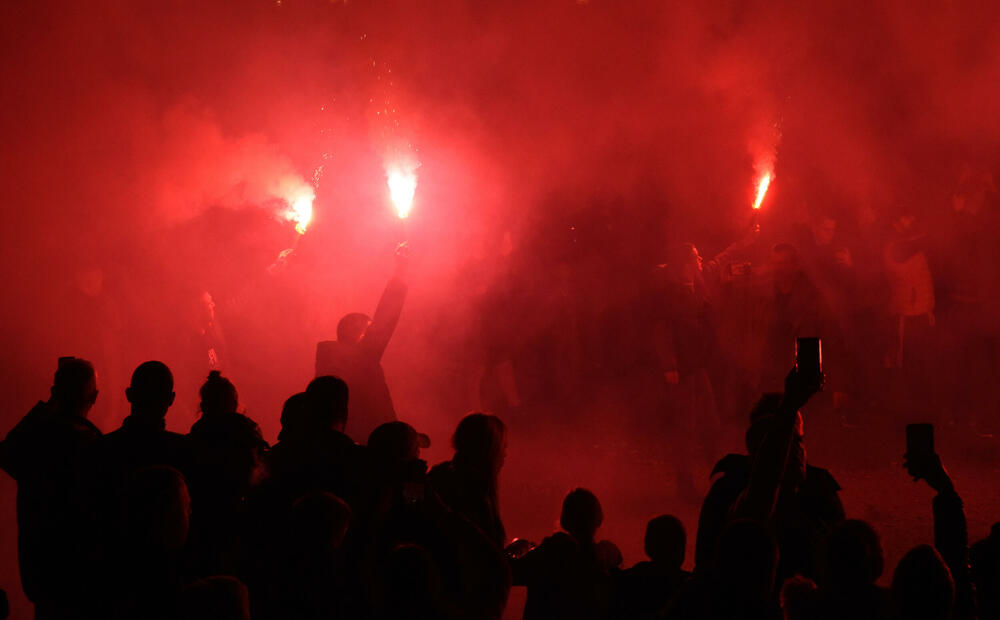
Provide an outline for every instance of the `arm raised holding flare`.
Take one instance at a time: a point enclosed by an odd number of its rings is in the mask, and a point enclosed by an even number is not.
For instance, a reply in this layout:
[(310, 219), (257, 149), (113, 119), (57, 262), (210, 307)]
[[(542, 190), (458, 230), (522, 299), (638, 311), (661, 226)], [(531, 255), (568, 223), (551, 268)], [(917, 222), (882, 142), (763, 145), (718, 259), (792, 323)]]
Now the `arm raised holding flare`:
[(381, 360), (399, 321), (408, 289), (405, 279), (410, 257), (408, 245), (403, 243), (396, 248), (396, 266), (394, 274), (385, 288), (372, 318), (362, 313), (350, 313), (341, 318), (337, 327), (337, 340), (318, 342), (316, 356), (316, 376), (333, 375), (342, 378), (348, 385), (350, 392), (350, 412), (346, 432), (355, 442), (364, 443), (371, 431), (381, 424), (397, 419)]
[(361, 341), (370, 354), (377, 359), (381, 359), (398, 324), (402, 309), (408, 289), (406, 282), (410, 259), (410, 250), (407, 242), (398, 244), (396, 251), (396, 265), (394, 274), (384, 290), (368, 327)]

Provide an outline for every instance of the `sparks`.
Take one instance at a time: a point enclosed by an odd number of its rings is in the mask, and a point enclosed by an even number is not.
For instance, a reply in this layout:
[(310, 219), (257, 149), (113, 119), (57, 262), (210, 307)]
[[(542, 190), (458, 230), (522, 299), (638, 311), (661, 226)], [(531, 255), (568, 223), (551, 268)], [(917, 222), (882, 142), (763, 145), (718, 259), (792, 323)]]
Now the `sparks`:
[(758, 184), (755, 201), (753, 205), (753, 209), (758, 210), (760, 209), (764, 198), (768, 190), (772, 177), (771, 173), (765, 173)]
[(387, 172), (386, 176), (391, 198), (395, 206), (397, 214), (400, 219), (404, 219), (408, 217), (412, 204), (417, 184), (417, 178), (415, 172), (411, 170), (405, 170), (399, 167), (392, 167)]

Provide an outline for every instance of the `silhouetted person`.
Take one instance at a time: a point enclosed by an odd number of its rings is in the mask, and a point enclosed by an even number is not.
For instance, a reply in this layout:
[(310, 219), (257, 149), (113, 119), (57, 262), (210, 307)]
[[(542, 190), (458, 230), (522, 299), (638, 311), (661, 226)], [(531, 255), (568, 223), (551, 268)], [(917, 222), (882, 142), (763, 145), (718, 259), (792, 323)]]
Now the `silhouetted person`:
[(397, 419), (382, 366), (381, 360), (398, 323), (407, 291), (404, 280), (408, 259), (408, 249), (402, 245), (397, 251), (396, 271), (383, 293), (373, 317), (360, 313), (352, 313), (345, 316), (337, 323), (337, 341), (324, 341), (317, 344), (315, 371), (317, 376), (330, 375), (342, 377), (350, 387), (352, 394), (352, 413), (345, 432), (357, 442), (364, 442), (373, 429), (380, 424)]
[(352, 514), (350, 507), (343, 501), (331, 493), (316, 491), (302, 496), (293, 503), (281, 528), (282, 544), (281, 554), (273, 567), (271, 598), (268, 617), (293, 619), (348, 618), (345, 597), (347, 584), (359, 567), (346, 563), (340, 551), (346, 537)]
[(821, 337), (823, 341), (825, 358), (829, 358), (837, 338), (825, 302), (820, 292), (801, 268), (796, 248), (789, 243), (775, 244), (771, 252), (771, 265), (773, 285), (766, 301), (769, 307), (762, 365), (761, 388), (768, 391), (781, 389), (786, 371), (794, 362), (794, 343), (798, 337)]
[(899, 562), (893, 576), (891, 588), (898, 619), (903, 620), (948, 620), (952, 618), (955, 596), (955, 584), (946, 564), (936, 550), (928, 545), (920, 545), (908, 552)]
[(781, 615), (775, 590), (775, 579), (778, 557), (778, 549), (774, 539), (764, 524), (741, 518), (729, 524), (720, 537), (711, 570), (688, 581), (667, 609), (666, 617), (675, 620), (709, 620), (718, 618), (756, 620), (780, 619)]
[(564, 618), (603, 618), (609, 613), (612, 600), (613, 580), (611, 573), (622, 563), (621, 554), (613, 544), (607, 541), (596, 542), (596, 534), (603, 520), (601, 505), (595, 495), (586, 489), (576, 489), (568, 494), (564, 500), (560, 520), (563, 530), (544, 539), (541, 544), (523, 554), (523, 547), (515, 543), (508, 547), (514, 585), (527, 586), (527, 600), (523, 616), (526, 620)]
[(152, 466), (169, 466), (184, 472), (186, 465), (186, 441), (183, 435), (165, 430), (166, 415), (175, 398), (172, 372), (163, 362), (149, 361), (141, 364), (135, 369), (129, 386), (126, 390), (126, 397), (130, 405), (130, 414), (124, 419), (120, 428), (104, 436), (99, 443), (97, 456), (99, 472), (98, 484), (103, 486), (107, 494), (113, 494), (132, 475), (140, 469)]
[[(429, 446), (429, 439), (404, 422), (396, 421), (379, 425), (368, 438), (368, 450), (371, 460), (374, 507), (371, 523), (373, 549), (376, 564), (375, 583), (383, 581), (392, 569), (395, 550), (401, 545), (416, 545), (429, 553), (449, 603), (464, 618), (499, 618), (508, 594), (509, 582), (506, 565), (500, 547), (491, 542), (481, 530), (458, 514), (448, 509), (427, 482), (426, 464), (420, 457), (420, 450)], [(384, 598), (376, 593), (378, 610)]]
[(18, 554), (22, 584), (27, 597), (35, 604), (36, 618), (79, 618), (83, 571), (82, 557), (85, 553), (89, 522), (82, 507), (83, 462), (87, 451), (102, 434), (86, 417), (97, 398), (96, 374), (91, 364), (84, 360), (70, 357), (60, 359), (48, 401), (37, 403), (0, 444), (0, 466), (17, 481)]
[(798, 574), (813, 578), (817, 572), (816, 564), (821, 544), (832, 527), (844, 519), (844, 512), (832, 480), (809, 481), (803, 437), (803, 419), (799, 410), (822, 388), (824, 375), (806, 373), (795, 367), (786, 378), (784, 395), (772, 419), (761, 418), (755, 423), (768, 425), (750, 463), (750, 473), (746, 488), (732, 507), (733, 516), (758, 520), (774, 527), (780, 551), (779, 580)]
[(237, 578), (230, 576), (211, 576), (199, 580), (182, 587), (178, 608), (178, 620), (250, 620), (249, 596), (246, 586)]
[(825, 545), (825, 578), (818, 599), (817, 617), (833, 619), (846, 618), (855, 618), (859, 620), (888, 620), (894, 616), (890, 591), (876, 584), (884, 569), (884, 558), (878, 535), (869, 523), (858, 520), (847, 520), (835, 527)]
[(885, 247), (883, 257), (890, 288), (889, 313), (892, 320), (892, 346), (886, 357), (886, 367), (900, 369), (904, 382), (903, 407), (910, 411), (920, 411), (925, 415), (937, 412), (927, 411), (927, 405), (933, 401), (928, 388), (934, 375), (932, 366), (933, 336), (936, 319), (934, 314), (936, 303), (934, 282), (926, 250), (928, 234), (919, 228), (916, 218), (908, 213), (893, 219), (892, 236)]
[(687, 243), (675, 247), (665, 269), (656, 327), (656, 346), (666, 387), (672, 435), (679, 438), (672, 450), (678, 477), (678, 492), (682, 498), (693, 501), (700, 499), (693, 477), (692, 466), (697, 460), (698, 448), (711, 457), (718, 432), (719, 421), (712, 384), (709, 373), (712, 362), (720, 356), (710, 302), (702, 275), (702, 258), (694, 245)]
[[(969, 550), (966, 518), (963, 503), (938, 455), (932, 454), (905, 454), (904, 467), (915, 480), (923, 479), (937, 494), (933, 500), (934, 532), (934, 548), (946, 567), (946, 571), (952, 584), (951, 588), (954, 605), (950, 616), (956, 620), (967, 620), (976, 617), (975, 595), (969, 568)], [(929, 587), (934, 588), (938, 585), (934, 580), (934, 570), (930, 569), (924, 577), (912, 574), (909, 583), (914, 584), (925, 578), (933, 580)], [(937, 609), (935, 601), (928, 601), (929, 609)], [(896, 579), (899, 575), (899, 567), (892, 588), (896, 591)], [(933, 561), (925, 557), (922, 561), (930, 565)]]
[[(703, 573), (710, 568), (719, 536), (748, 490), (754, 463), (763, 457), (768, 465), (761, 472), (771, 487), (766, 493), (778, 492), (772, 510), (768, 509), (769, 496), (764, 499), (764, 508), (756, 513), (758, 519), (774, 519), (782, 552), (779, 576), (782, 580), (795, 574), (818, 578), (816, 561), (820, 546), (832, 527), (844, 519), (844, 510), (838, 494), (840, 487), (827, 470), (807, 464), (802, 417), (797, 410), (789, 410), (796, 400), (790, 398), (786, 404), (782, 394), (767, 394), (759, 401), (752, 412), (752, 422), (746, 434), (747, 455), (730, 454), (719, 461), (712, 472), (724, 474), (715, 481), (704, 501), (699, 518), (696, 552), (696, 573)], [(782, 438), (788, 444), (775, 446), (773, 441)], [(770, 446), (764, 443), (770, 436), (772, 440)]]
[(311, 491), (329, 491), (353, 505), (361, 491), (362, 463), (364, 449), (343, 432), (348, 419), (348, 386), (342, 379), (332, 376), (320, 376), (311, 381), (303, 396), (296, 395), (290, 398), (282, 414), (283, 427), (278, 442), (269, 452), (267, 462), (272, 487), (281, 494), (279, 503), (287, 507), (296, 499)]
[(820, 616), (819, 598), (817, 585), (810, 579), (800, 576), (796, 576), (785, 581), (780, 590), (779, 600), (782, 611), (783, 620), (814, 620)]
[(281, 415), (282, 428), (279, 440), (266, 455), (266, 478), (248, 496), (250, 531), (248, 537), (251, 566), (246, 578), (255, 615), (273, 616), (268, 592), (274, 578), (275, 567), (284, 561), (287, 548), (285, 537), (289, 512), (298, 498), (312, 493), (328, 492), (348, 503), (357, 518), (365, 513), (368, 491), (365, 484), (368, 473), (363, 447), (356, 444), (343, 432), (347, 419), (348, 387), (340, 378), (324, 375), (313, 380), (304, 392), (292, 396), (286, 400)]
[(183, 475), (174, 468), (158, 465), (138, 469), (128, 476), (115, 499), (115, 509), (111, 517), (110, 549), (106, 550), (108, 573), (98, 584), (107, 589), (107, 606), (104, 617), (126, 620), (155, 619), (171, 619), (176, 617), (178, 597), (181, 585), (181, 563), (190, 523), (190, 499)]
[(505, 460), (507, 447), (507, 436), (505, 424), (496, 416), (483, 413), (473, 413), (464, 417), (458, 425), (452, 438), (452, 444), (455, 450), (453, 458), (432, 468), (429, 474), (428, 481), (446, 506), (464, 517), (480, 528), (499, 548), (503, 548), (507, 536), (500, 516), (498, 494), (499, 474)]
[(656, 617), (657, 613), (663, 610), (692, 574), (682, 569), (686, 546), (686, 534), (682, 523), (673, 515), (662, 515), (649, 521), (646, 528), (644, 550), (649, 560), (638, 563), (619, 575), (616, 596), (617, 601), (615, 617), (625, 619), (646, 619)]
[(1000, 619), (1000, 522), (996, 522), (991, 528), (990, 534), (987, 538), (976, 543), (970, 548), (970, 565), (975, 586), (980, 617), (984, 619)]
[(386, 566), (383, 589), (385, 600), (384, 608), (376, 617), (380, 620), (455, 620), (463, 617), (444, 593), (439, 570), (432, 555), (425, 549), (415, 544), (401, 544), (392, 550)]
[(200, 391), (202, 416), (192, 427), (187, 437), (189, 456), (187, 472), (193, 507), (192, 527), (190, 543), (194, 575), (234, 574), (237, 569), (237, 554), (244, 499), (254, 481), (258, 467), (268, 447), (256, 422), (237, 411), (239, 403), (238, 393), (234, 385), (217, 371), (211, 371)]
[(309, 397), (304, 391), (290, 396), (283, 405), (280, 419), (281, 429), (278, 436), (279, 442), (283, 439), (294, 435), (300, 432), (304, 427), (308, 427), (309, 421)]

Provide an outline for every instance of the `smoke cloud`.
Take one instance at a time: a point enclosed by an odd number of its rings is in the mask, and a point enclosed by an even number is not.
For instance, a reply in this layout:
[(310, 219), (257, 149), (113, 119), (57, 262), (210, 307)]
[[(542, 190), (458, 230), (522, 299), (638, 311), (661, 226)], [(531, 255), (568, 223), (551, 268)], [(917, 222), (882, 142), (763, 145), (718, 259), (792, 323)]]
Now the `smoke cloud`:
[[(707, 2), (529, 1), (284, 0), (127, 2), (99, 0), (85, 3), (9, 2), (0, 7), (0, 139), (0, 178), (6, 194), (0, 236), (3, 376), (0, 385), (4, 430), (46, 392), (57, 355), (76, 354), (96, 360), (103, 386), (95, 417), (108, 430), (126, 414), (120, 393), (131, 369), (145, 359), (163, 359), (178, 372), (180, 399), (169, 425), (183, 430), (197, 414), (193, 390), (206, 372), (197, 340), (208, 292), (225, 337), (227, 366), (246, 406), (273, 440), (281, 400), (309, 380), (315, 341), (333, 336), (337, 318), (350, 310), (372, 311), (391, 269), (393, 247), (408, 239), (415, 255), (411, 300), (385, 364), (399, 402), (426, 402), (409, 413), (429, 426), (443, 455), (448, 431), (467, 405), (461, 359), (453, 354), (475, 329), (476, 298), (497, 276), (507, 255), (518, 256), (524, 307), (508, 309), (513, 332), (526, 340), (560, 320), (548, 314), (571, 273), (587, 284), (581, 303), (594, 313), (625, 313), (638, 293), (620, 274), (657, 264), (669, 242), (694, 241), (710, 256), (746, 232), (756, 183), (766, 171), (776, 174), (761, 217), (769, 242), (816, 213), (836, 213), (849, 229), (872, 229), (903, 209), (933, 220), (946, 208), (964, 168), (996, 168), (1000, 139), (1000, 11), (995, 2), (916, 3), (900, 0), (805, 3), (788, 0), (716, 0)], [(393, 165), (417, 170), (418, 180), (411, 216), (402, 222), (392, 208), (385, 175)], [(283, 216), (289, 202), (315, 195), (313, 222), (302, 237)]]

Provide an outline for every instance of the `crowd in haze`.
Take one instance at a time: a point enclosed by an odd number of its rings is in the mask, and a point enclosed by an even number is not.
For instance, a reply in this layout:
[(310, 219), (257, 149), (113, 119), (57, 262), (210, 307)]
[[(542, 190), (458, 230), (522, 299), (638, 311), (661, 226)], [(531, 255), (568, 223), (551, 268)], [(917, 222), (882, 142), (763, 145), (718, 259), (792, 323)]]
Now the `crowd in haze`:
[[(583, 392), (580, 385), (611, 376), (617, 385), (649, 374), (649, 381), (636, 390), (646, 394), (669, 373), (668, 382), (698, 393), (725, 423), (741, 419), (755, 394), (780, 390), (796, 335), (821, 335), (830, 379), (829, 399), (863, 406), (894, 388), (879, 406), (896, 411), (907, 411), (975, 433), (995, 432), (994, 396), (982, 388), (1000, 350), (1000, 330), (992, 318), (1000, 306), (995, 238), (1000, 234), (996, 181), (987, 167), (966, 165), (946, 197), (851, 210), (823, 197), (809, 196), (806, 203), (756, 214), (745, 235), (729, 246), (718, 239), (688, 239), (671, 219), (666, 235), (678, 242), (664, 252), (664, 222), (640, 212), (631, 221), (620, 214), (626, 206), (546, 215), (547, 225), (500, 248), (490, 288), (477, 298), (482, 325), (475, 343), (482, 342), (492, 392), (483, 404), (497, 412), (520, 400), (566, 401)], [(939, 407), (927, 406), (931, 390)], [(515, 375), (515, 390), (503, 374)], [(514, 373), (500, 370), (509, 362)]]
[(99, 395), (94, 366), (79, 358), (62, 358), (48, 400), (39, 402), (0, 444), (0, 466), (18, 481), (19, 562), (24, 589), (42, 618), (499, 618), (512, 585), (527, 586), (526, 618), (950, 618), (998, 617), (1000, 527), (970, 550), (962, 501), (935, 452), (909, 453), (905, 468), (933, 488), (934, 544), (915, 547), (895, 566), (890, 589), (875, 584), (885, 570), (878, 534), (867, 522), (846, 518), (833, 475), (806, 462), (800, 410), (822, 386), (822, 375), (795, 369), (787, 376), (785, 393), (764, 395), (751, 412), (744, 454), (728, 454), (702, 507), (695, 544), (693, 573), (681, 569), (689, 552), (685, 529), (674, 515), (653, 516), (645, 531), (646, 560), (626, 569), (615, 543), (599, 538), (603, 515), (599, 499), (584, 487), (569, 491), (562, 505), (559, 531), (536, 544), (506, 536), (496, 485), (507, 451), (506, 425), (495, 415), (474, 412), (461, 419), (452, 438), (454, 457), (429, 469), (420, 454), (430, 439), (402, 421), (380, 423), (361, 446), (344, 433), (349, 417), (349, 386), (337, 377), (322, 374), (286, 401), (278, 443), (268, 447), (254, 421), (240, 413), (237, 388), (216, 370), (210, 373), (200, 392), (202, 416), (186, 436), (165, 430), (165, 420), (175, 396), (170, 368), (158, 361), (143, 362), (134, 372), (126, 395), (132, 410), (119, 429), (103, 435), (86, 417)]
[[(819, 214), (808, 224), (805, 241), (770, 245), (764, 269), (750, 259), (759, 231), (707, 260), (693, 243), (676, 244), (652, 274), (647, 293), (629, 319), (645, 328), (649, 357), (623, 365), (622, 374), (651, 373), (660, 387), (647, 397), (670, 423), (680, 500), (694, 496), (692, 450), (716, 451), (714, 437), (728, 408), (738, 409), (745, 453), (711, 456), (716, 463), (692, 544), (677, 516), (649, 515), (644, 547), (648, 560), (626, 568), (619, 547), (599, 535), (603, 514), (599, 498), (585, 488), (567, 490), (557, 531), (537, 544), (508, 536), (497, 494), (509, 436), (502, 416), (518, 415), (523, 397), (542, 404), (562, 398), (560, 372), (587, 377), (584, 360), (613, 359), (608, 341), (589, 352), (586, 339), (553, 332), (533, 360), (520, 354), (524, 344), (484, 313), (475, 390), (501, 414), (470, 413), (453, 430), (454, 458), (431, 467), (420, 456), (431, 439), (398, 418), (380, 361), (403, 311), (406, 251), (373, 316), (353, 312), (339, 322), (336, 341), (318, 343), (315, 379), (283, 404), (278, 441), (269, 446), (256, 422), (243, 413), (236, 385), (212, 369), (200, 390), (200, 418), (185, 436), (165, 429), (175, 394), (173, 372), (159, 360), (137, 366), (125, 394), (131, 410), (118, 429), (105, 434), (87, 418), (100, 387), (93, 364), (77, 357), (60, 358), (48, 400), (39, 402), (0, 442), (0, 467), (17, 481), (18, 555), (22, 587), (40, 618), (500, 618), (513, 585), (528, 588), (524, 618), (970, 619), (1000, 617), (1000, 527), (970, 548), (962, 500), (934, 449), (908, 453), (904, 468), (933, 489), (934, 542), (911, 549), (893, 570), (890, 588), (877, 584), (886, 572), (878, 533), (870, 524), (846, 515), (833, 473), (806, 461), (802, 413), (879, 393), (921, 423), (935, 402), (955, 407), (930, 421), (983, 431), (983, 406), (961, 409), (963, 385), (941, 387), (933, 335), (942, 298), (955, 358), (988, 359), (997, 349), (984, 324), (992, 303), (992, 283), (983, 278), (989, 248), (975, 242), (965, 249), (966, 278), (949, 277), (947, 290), (935, 283), (932, 236), (914, 215), (899, 211), (876, 254), (880, 270), (857, 270), (860, 253), (839, 242), (836, 218)], [(995, 194), (991, 179), (976, 176), (952, 202), (955, 223), (967, 237), (976, 237), (987, 199)], [(826, 387), (822, 369), (796, 365), (795, 339), (820, 335), (832, 379)], [(493, 310), (511, 308), (518, 275), (482, 293)], [(542, 399), (522, 379), (547, 360)], [(602, 332), (627, 347), (626, 328)], [(893, 372), (900, 385), (889, 389), (882, 371)], [(575, 351), (568, 364), (557, 364), (567, 347)], [(734, 348), (745, 356), (731, 364)]]

